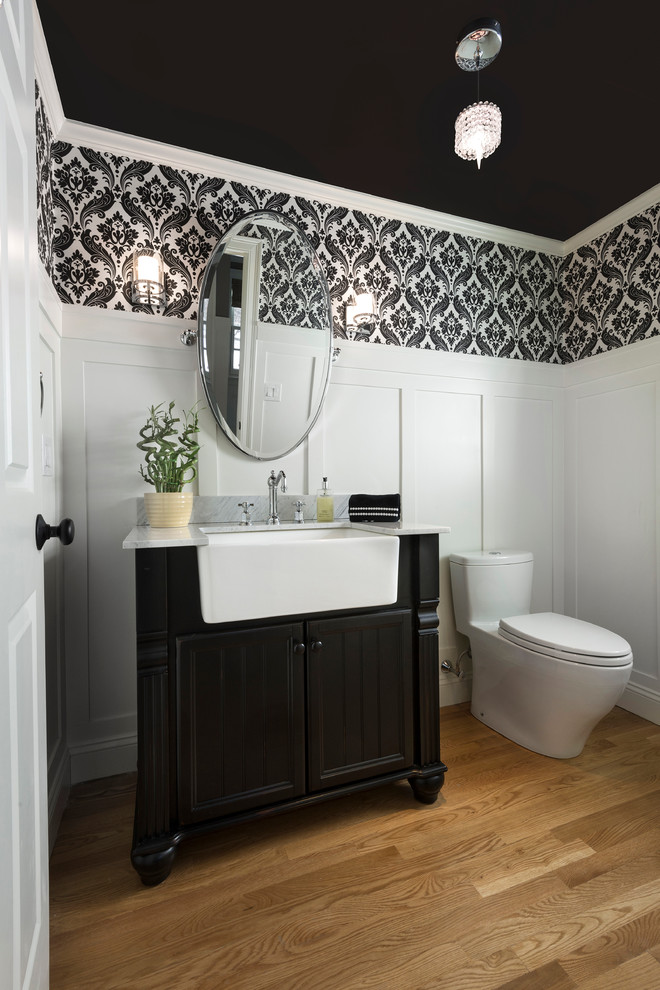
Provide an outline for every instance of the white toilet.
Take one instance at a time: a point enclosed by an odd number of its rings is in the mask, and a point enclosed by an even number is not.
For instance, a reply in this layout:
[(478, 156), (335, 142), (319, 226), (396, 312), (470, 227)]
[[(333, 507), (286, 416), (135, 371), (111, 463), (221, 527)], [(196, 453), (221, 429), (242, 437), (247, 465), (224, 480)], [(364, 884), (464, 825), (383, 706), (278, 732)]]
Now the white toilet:
[(617, 634), (582, 620), (547, 612), (530, 614), (533, 556), (529, 551), (477, 551), (450, 555), (450, 570), (457, 629), (470, 638), (473, 672), (471, 714), (498, 732), (526, 748), (552, 758), (570, 758), (579, 754), (595, 724), (617, 703), (629, 679), (633, 662), (631, 646)]

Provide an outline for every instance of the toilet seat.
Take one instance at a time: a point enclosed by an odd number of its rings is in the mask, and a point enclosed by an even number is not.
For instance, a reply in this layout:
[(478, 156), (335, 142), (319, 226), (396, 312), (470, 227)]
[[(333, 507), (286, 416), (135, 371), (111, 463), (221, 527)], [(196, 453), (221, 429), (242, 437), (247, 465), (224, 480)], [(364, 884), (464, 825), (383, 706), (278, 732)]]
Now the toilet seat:
[(588, 622), (559, 614), (546, 612), (501, 618), (499, 624), (499, 634), (504, 638), (528, 650), (577, 663), (608, 667), (628, 666), (632, 661), (631, 646), (621, 637), (610, 631)]

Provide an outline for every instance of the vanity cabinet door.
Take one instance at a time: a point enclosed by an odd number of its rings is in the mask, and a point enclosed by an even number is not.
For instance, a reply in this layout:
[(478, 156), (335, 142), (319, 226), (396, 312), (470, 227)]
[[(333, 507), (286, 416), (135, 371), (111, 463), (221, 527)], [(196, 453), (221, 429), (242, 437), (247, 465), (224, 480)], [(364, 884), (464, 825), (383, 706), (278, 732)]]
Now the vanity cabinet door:
[(316, 791), (402, 769), (413, 764), (413, 743), (412, 628), (410, 611), (394, 610), (387, 612), (342, 618), (332, 618), (309, 622), (307, 644), (308, 680), (308, 785), (310, 791)]
[(305, 737), (304, 714), (304, 655), (302, 623), (267, 626), (253, 630), (186, 636), (177, 638), (177, 779), (179, 824), (195, 823), (292, 798), (305, 792), (304, 757)]

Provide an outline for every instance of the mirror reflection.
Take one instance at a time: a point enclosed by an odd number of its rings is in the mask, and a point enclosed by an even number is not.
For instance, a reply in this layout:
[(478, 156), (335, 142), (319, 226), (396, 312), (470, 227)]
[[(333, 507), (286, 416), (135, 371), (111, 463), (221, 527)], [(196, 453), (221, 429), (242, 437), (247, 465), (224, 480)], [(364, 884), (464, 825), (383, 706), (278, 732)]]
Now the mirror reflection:
[(228, 439), (246, 454), (259, 459), (275, 459), (291, 451), (304, 439), (318, 417), (327, 388), (331, 364), (332, 326), (329, 292), (320, 264), (308, 239), (292, 221), (271, 211), (259, 211), (246, 215), (228, 231), (213, 251), (205, 273), (200, 298), (198, 343), (199, 367), (209, 407)]

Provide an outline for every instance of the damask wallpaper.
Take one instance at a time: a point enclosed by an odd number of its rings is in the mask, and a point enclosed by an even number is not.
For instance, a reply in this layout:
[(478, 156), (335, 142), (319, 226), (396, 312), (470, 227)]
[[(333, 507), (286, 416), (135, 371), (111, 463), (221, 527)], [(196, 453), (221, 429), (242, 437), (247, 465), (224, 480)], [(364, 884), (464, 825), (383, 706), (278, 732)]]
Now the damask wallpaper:
[(659, 333), (660, 280), (660, 204), (563, 259), (536, 252), (360, 212), (252, 186), (54, 141), (41, 98), (37, 95), (39, 246), (41, 258), (63, 303), (137, 310), (130, 302), (130, 267), (133, 248), (150, 244), (163, 252), (167, 275), (167, 316), (196, 319), (203, 270), (213, 247), (235, 220), (254, 209), (272, 209), (292, 219), (306, 233), (318, 254), (330, 287), (336, 337), (344, 337), (344, 307), (352, 291), (374, 291), (378, 302), (378, 321), (362, 335), (373, 343), (564, 364)]
[(580, 248), (563, 260), (559, 273), (559, 289), (563, 304), (571, 319), (561, 328), (559, 354), (561, 362), (568, 363), (660, 334), (660, 204), (657, 204)]
[(37, 167), (37, 232), (39, 256), (52, 280), (53, 274), (52, 265), (53, 213), (51, 167), (51, 149), (53, 138), (52, 133), (43, 102), (39, 95), (38, 85), (36, 88), (36, 145)]
[(263, 245), (261, 261), (259, 287), (260, 291), (258, 318), (262, 323), (316, 329), (325, 327), (327, 318), (326, 299), (322, 273), (316, 271), (311, 263), (313, 259), (312, 253), (295, 232), (289, 229), (278, 229), (260, 224), (241, 225), (241, 235), (259, 238)]

